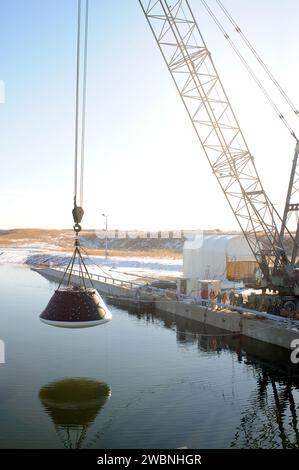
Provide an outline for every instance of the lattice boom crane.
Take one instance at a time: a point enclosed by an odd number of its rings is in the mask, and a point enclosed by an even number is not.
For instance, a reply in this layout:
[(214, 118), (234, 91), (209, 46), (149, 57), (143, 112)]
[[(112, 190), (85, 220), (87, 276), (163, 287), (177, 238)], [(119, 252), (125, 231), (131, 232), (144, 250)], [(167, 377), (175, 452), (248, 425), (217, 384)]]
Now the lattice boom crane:
[[(299, 272), (295, 266), (299, 233), (295, 238), (287, 228), (288, 212), (297, 206), (289, 203), (294, 192), (293, 183), (296, 172), (299, 148), (298, 141), (296, 144), (295, 155), (284, 217), (280, 218), (265, 192), (257, 171), (254, 160), (222, 84), (209, 51), (187, 0), (138, 0), (141, 6), (190, 119), (214, 174), (256, 259), (262, 273), (260, 287), (273, 289), (282, 295), (299, 296)], [(293, 244), (293, 255), (288, 258), (283, 242), (287, 233)]]

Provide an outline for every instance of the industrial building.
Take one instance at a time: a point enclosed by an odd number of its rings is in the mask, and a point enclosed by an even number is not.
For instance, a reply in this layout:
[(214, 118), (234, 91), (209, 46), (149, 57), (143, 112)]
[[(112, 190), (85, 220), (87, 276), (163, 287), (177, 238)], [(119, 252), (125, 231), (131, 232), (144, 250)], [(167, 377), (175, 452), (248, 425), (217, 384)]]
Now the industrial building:
[(245, 282), (250, 282), (250, 280), (254, 280), (257, 274), (258, 265), (254, 257), (245, 237), (241, 235), (200, 235), (185, 241), (183, 252), (183, 277), (186, 279), (211, 280), (220, 280), (222, 288), (239, 287), (243, 287)]

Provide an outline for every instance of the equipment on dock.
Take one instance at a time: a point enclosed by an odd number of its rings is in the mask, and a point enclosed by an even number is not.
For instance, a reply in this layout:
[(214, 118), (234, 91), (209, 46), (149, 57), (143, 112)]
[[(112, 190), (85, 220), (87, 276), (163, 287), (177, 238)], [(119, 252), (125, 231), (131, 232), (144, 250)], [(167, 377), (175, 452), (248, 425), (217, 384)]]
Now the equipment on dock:
[(205, 280), (190, 278), (178, 278), (178, 287), (177, 289), (179, 294), (196, 297), (200, 297), (203, 299), (208, 299), (211, 291), (214, 291), (215, 295), (221, 290), (222, 286), (221, 280)]
[(176, 281), (161, 280), (158, 280), (151, 282), (150, 286), (153, 287), (160, 289), (164, 289), (177, 290), (177, 285)]
[[(61, 280), (58, 288), (54, 293), (47, 306), (40, 316), (41, 321), (49, 325), (66, 328), (82, 328), (96, 326), (108, 322), (112, 319), (112, 315), (108, 309), (94, 286), (81, 253), (79, 238), (79, 234), (81, 230), (81, 222), (84, 214), (83, 205), (83, 185), (84, 163), (85, 125), (86, 89), (87, 53), (88, 15), (88, 0), (86, 0), (85, 19), (84, 58), (83, 74), (81, 140), (81, 150), (80, 159), (78, 154), (79, 142), (79, 108), (80, 58), (80, 44), (81, 34), (80, 32), (82, 20), (81, 7), (81, 0), (78, 0), (77, 61), (76, 94), (75, 144), (75, 165), (74, 188), (74, 207), (72, 212), (74, 223), (73, 228), (75, 232), (75, 249)], [(77, 261), (79, 268), (79, 275), (75, 276), (73, 271)], [(77, 199), (79, 193), (80, 199), (80, 206), (77, 206)], [(60, 287), (65, 284), (67, 287)]]
[[(233, 47), (273, 108), (296, 142), (291, 173), (283, 217), (279, 216), (274, 206), (270, 201), (259, 178), (254, 159), (250, 151), (205, 42), (189, 4), (188, 0), (138, 0), (143, 11), (197, 135), (200, 141), (211, 168), (222, 190), (247, 241), (261, 272), (261, 276), (257, 281), (255, 287), (264, 290), (268, 289), (278, 293), (282, 301), (282, 308), (286, 308), (291, 312), (299, 309), (299, 270), (296, 263), (299, 246), (299, 202), (296, 198), (299, 192), (299, 164), (298, 160), (299, 144), (297, 137), (282, 114), (241, 55), (205, 1), (201, 0), (228, 41)], [(295, 235), (290, 230), (290, 216), (297, 214), (297, 230)], [(290, 106), (290, 101), (280, 86), (279, 89)], [(298, 118), (298, 110), (292, 104), (292, 109)], [(286, 252), (286, 240), (292, 249)]]

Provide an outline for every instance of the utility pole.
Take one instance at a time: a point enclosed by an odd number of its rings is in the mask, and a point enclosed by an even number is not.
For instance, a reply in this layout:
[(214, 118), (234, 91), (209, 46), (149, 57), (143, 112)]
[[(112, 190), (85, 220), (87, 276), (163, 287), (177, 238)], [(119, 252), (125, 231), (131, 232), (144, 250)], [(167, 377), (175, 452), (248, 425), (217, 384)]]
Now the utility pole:
[(108, 226), (108, 215), (103, 213), (102, 215), (105, 219), (105, 231), (106, 235), (105, 236), (105, 258), (107, 261), (108, 257)]

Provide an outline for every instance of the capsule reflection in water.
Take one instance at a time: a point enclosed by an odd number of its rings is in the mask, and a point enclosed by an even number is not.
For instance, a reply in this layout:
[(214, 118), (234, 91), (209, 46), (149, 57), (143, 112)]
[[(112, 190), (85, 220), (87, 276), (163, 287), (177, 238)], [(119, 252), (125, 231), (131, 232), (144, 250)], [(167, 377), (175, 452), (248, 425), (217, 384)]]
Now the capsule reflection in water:
[(88, 427), (92, 424), (111, 395), (110, 387), (107, 384), (84, 378), (71, 378), (53, 382), (41, 388), (39, 395), (40, 400), (47, 413), (51, 417), (57, 433), (66, 448), (81, 448), (87, 434)]

